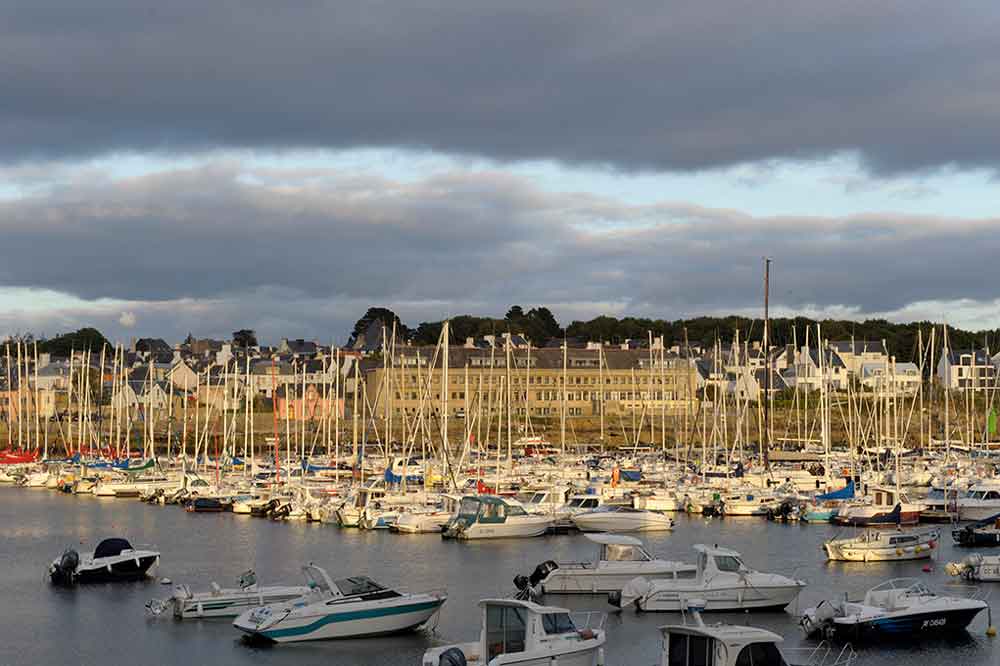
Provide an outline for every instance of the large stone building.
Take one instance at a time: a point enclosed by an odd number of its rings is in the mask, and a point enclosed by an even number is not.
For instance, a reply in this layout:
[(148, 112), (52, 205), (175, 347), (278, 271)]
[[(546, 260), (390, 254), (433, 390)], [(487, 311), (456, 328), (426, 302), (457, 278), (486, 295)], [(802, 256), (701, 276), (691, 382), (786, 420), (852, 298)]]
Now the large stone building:
[[(463, 347), (449, 347), (448, 411), (454, 416), (490, 410), (506, 410), (508, 395), (512, 414), (522, 416), (559, 418), (565, 409), (566, 417), (587, 417), (608, 414), (647, 410), (651, 414), (678, 413), (694, 403), (697, 385), (695, 370), (690, 361), (657, 350), (641, 349), (569, 349), (566, 353), (561, 349), (483, 349)], [(430, 413), (439, 413), (444, 403), (442, 360), (434, 347), (405, 347), (397, 351), (388, 369), (384, 360), (368, 359), (361, 366), (367, 398), (374, 414), (384, 414), (387, 406), (392, 414), (417, 414), (422, 407)]]

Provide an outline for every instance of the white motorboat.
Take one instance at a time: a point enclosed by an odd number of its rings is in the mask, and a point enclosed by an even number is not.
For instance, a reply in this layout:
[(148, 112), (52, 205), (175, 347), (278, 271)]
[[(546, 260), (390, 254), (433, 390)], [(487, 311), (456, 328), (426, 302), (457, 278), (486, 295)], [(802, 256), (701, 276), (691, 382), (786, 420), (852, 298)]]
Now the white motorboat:
[(432, 648), (424, 653), (421, 666), (454, 666), (458, 664), (482, 664), (486, 666), (534, 666), (558, 664), (562, 666), (602, 666), (604, 662), (603, 646), (606, 639), (603, 623), (606, 616), (602, 613), (571, 614), (567, 609), (539, 605), (529, 601), (513, 599), (490, 599), (479, 602), (482, 610), (481, 631), (478, 641)]
[(350, 577), (333, 581), (322, 568), (311, 564), (302, 568), (310, 589), (308, 593), (292, 601), (262, 606), (244, 612), (235, 619), (234, 626), (254, 639), (280, 643), (327, 639), (356, 638), (396, 633), (415, 629), (423, 625), (437, 613), (446, 600), (444, 592), (421, 593), (411, 594), (386, 587), (365, 576)]
[(634, 508), (660, 512), (672, 512), (683, 511), (685, 508), (685, 500), (683, 496), (679, 496), (676, 491), (659, 490), (650, 495), (640, 495), (635, 497), (633, 501)]
[(694, 622), (659, 627), (663, 638), (660, 666), (704, 666), (709, 663), (715, 666), (787, 666), (791, 664), (807, 664), (811, 666), (850, 666), (855, 663), (856, 655), (849, 645), (837, 651), (824, 643), (811, 648), (801, 648), (793, 650), (781, 649), (782, 637), (770, 631), (746, 625), (736, 625), (721, 623), (708, 625), (703, 622), (700, 612), (704, 610), (704, 600), (690, 600), (686, 609), (693, 616)]
[(940, 537), (939, 531), (935, 529), (907, 531), (883, 531), (871, 529), (855, 537), (827, 540), (824, 545), (828, 560), (837, 561), (872, 562), (913, 560), (930, 558), (938, 545)]
[(444, 537), (468, 540), (498, 538), (531, 537), (541, 536), (547, 532), (552, 523), (551, 516), (528, 514), (518, 501), (491, 495), (470, 496), (462, 497), (458, 514), (448, 524), (442, 533)]
[(660, 531), (673, 529), (674, 522), (671, 518), (655, 512), (624, 506), (606, 506), (595, 510), (582, 513), (573, 516), (572, 521), (582, 532), (613, 532)]
[(222, 588), (216, 583), (211, 583), (209, 591), (193, 593), (187, 585), (178, 585), (174, 587), (172, 596), (165, 600), (151, 600), (146, 606), (154, 615), (158, 615), (171, 607), (174, 618), (181, 619), (190, 619), (212, 617), (235, 617), (249, 609), (270, 604), (288, 601), (301, 597), (309, 592), (309, 586), (259, 586), (255, 574), (252, 570), (246, 572), (241, 576), (238, 588)]
[(557, 525), (562, 526), (573, 526), (572, 521), (573, 517), (587, 512), (596, 510), (604, 505), (601, 496), (594, 494), (571, 495), (566, 502), (558, 507), (553, 512)]
[(68, 549), (58, 558), (51, 563), (48, 573), (52, 582), (58, 585), (72, 585), (76, 583), (133, 581), (145, 578), (149, 569), (158, 561), (160, 553), (156, 551), (135, 549), (125, 538), (107, 538), (98, 544), (93, 554), (81, 557), (75, 549)]
[(624, 608), (633, 604), (641, 611), (680, 611), (685, 609), (688, 599), (705, 599), (709, 611), (717, 611), (782, 609), (796, 599), (806, 584), (802, 581), (775, 574), (757, 572), (746, 567), (740, 554), (734, 550), (697, 544), (693, 547), (698, 556), (696, 577), (692, 578), (658, 579), (650, 580), (640, 577), (630, 581), (620, 592), (609, 594), (609, 603)]
[(964, 631), (977, 614), (989, 607), (982, 599), (936, 595), (917, 579), (902, 578), (890, 580), (870, 589), (861, 602), (838, 600), (823, 601), (818, 605), (805, 611), (800, 623), (807, 634), (844, 641), (880, 640)]
[(649, 579), (662, 578), (694, 578), (697, 571), (696, 566), (681, 562), (658, 559), (649, 553), (639, 539), (626, 535), (598, 533), (585, 535), (587, 539), (600, 546), (596, 560), (585, 562), (547, 562), (540, 566), (545, 567), (547, 573), (539, 582), (544, 593), (568, 594), (572, 593), (603, 594), (619, 591), (633, 579), (640, 576)]
[(970, 581), (985, 582), (1000, 582), (1000, 556), (992, 555), (973, 554), (965, 558), (960, 562), (951, 562), (946, 565), (945, 570), (950, 576), (960, 576)]
[(958, 517), (960, 521), (982, 521), (1000, 513), (1000, 479), (983, 480), (969, 488), (965, 496), (957, 498)]
[(457, 515), (461, 500), (458, 495), (442, 495), (438, 504), (434, 506), (424, 507), (407, 507), (401, 512), (391, 528), (394, 531), (408, 534), (431, 533), (440, 533), (453, 517)]

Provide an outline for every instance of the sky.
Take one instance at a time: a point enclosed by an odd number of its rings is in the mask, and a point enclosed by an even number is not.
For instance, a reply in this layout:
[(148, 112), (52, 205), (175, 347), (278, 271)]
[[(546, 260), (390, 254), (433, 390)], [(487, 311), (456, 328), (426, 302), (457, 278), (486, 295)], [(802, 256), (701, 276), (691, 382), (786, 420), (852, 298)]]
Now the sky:
[(1000, 243), (996, 201), (1000, 105), (1000, 5), (983, 2), (702, 3), (651, 1), (547, 3), (256, 1), (0, 2), (0, 333), (54, 334), (94, 325), (110, 337), (228, 337), (235, 329), (254, 328), (265, 342), (293, 336), (341, 343), (368, 306), (391, 307), (409, 324), (461, 314), (502, 315), (510, 304), (549, 306), (563, 324), (604, 314), (661, 317), (761, 313), (763, 256), (773, 258), (771, 303), (775, 313), (856, 319), (935, 320), (973, 329), (1000, 327)]

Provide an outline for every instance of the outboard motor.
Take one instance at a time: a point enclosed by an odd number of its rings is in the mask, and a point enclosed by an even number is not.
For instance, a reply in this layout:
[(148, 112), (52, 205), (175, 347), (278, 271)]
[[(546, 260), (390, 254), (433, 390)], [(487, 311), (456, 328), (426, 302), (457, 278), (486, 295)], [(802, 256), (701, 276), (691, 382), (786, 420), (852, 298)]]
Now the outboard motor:
[(549, 574), (559, 568), (557, 563), (555, 561), (549, 560), (538, 565), (529, 577), (529, 582), (531, 587), (535, 587), (546, 578), (547, 578)]
[(59, 585), (73, 585), (75, 581), (75, 575), (80, 561), (79, 554), (74, 549), (67, 549), (62, 555), (58, 562), (54, 562), (50, 568), (50, 576), (52, 583)]
[(467, 660), (463, 652), (458, 648), (450, 648), (439, 655), (438, 666), (467, 666)]

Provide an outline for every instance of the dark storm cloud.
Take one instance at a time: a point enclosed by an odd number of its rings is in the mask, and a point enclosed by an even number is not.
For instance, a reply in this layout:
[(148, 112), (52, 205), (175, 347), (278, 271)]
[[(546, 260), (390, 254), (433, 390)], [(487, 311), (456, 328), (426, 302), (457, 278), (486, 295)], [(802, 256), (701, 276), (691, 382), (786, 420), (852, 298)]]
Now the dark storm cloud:
[(1000, 145), (994, 126), (1000, 107), (1000, 50), (995, 47), (1000, 12), (995, 3), (886, 2), (782, 3), (778, 2), (664, 3), (659, 1), (544, 3), (513, 0), (499, 3), (437, 2), (147, 2), (7, 1), (0, 9), (0, 160), (90, 155), (118, 149), (183, 151), (225, 146), (262, 148), (404, 146), (506, 159), (538, 158), (611, 164), (621, 168), (696, 169), (769, 158), (806, 158), (855, 149), (876, 169), (892, 171), (946, 165), (995, 167)]
[(118, 299), (134, 303), (111, 307), (103, 316), (116, 319), (122, 309), (136, 311), (140, 323), (180, 316), (221, 327), (241, 325), (280, 331), (282, 321), (294, 329), (328, 333), (322, 322), (342, 326), (376, 303), (399, 309), (410, 322), (462, 313), (501, 314), (510, 303), (541, 304), (585, 317), (612, 311), (668, 317), (755, 308), (761, 299), (761, 257), (774, 257), (772, 304), (787, 308), (847, 308), (861, 315), (900, 310), (921, 302), (988, 301), (996, 297), (997, 220), (969, 220), (871, 214), (846, 218), (753, 216), (681, 203), (633, 205), (591, 195), (544, 192), (524, 180), (495, 172), (444, 174), (409, 183), (326, 170), (248, 170), (226, 163), (92, 185), (67, 185), (42, 194), (0, 203), (0, 228), (5, 246), (0, 283), (8, 287), (44, 288), (86, 299)]

